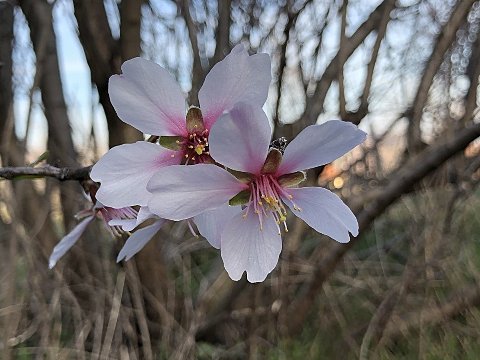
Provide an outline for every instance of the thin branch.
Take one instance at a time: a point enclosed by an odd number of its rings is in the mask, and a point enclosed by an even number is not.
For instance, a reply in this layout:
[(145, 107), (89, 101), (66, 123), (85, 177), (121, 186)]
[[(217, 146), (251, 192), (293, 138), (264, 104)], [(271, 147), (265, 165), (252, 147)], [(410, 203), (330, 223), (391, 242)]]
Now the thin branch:
[(340, 33), (339, 48), (338, 53), (339, 61), (337, 65), (338, 69), (338, 75), (339, 97), (339, 111), (341, 118), (345, 119), (346, 115), (346, 105), (344, 81), (344, 71), (345, 63), (347, 59), (344, 52), (345, 48), (346, 34), (346, 24), (347, 20), (346, 16), (348, 4), (348, 0), (344, 0), (341, 11), (341, 28)]
[[(317, 120), (319, 114), (322, 112), (325, 98), (328, 91), (332, 83), (337, 77), (338, 71), (339, 55), (338, 53), (329, 63), (319, 81), (313, 95), (306, 100), (306, 105), (304, 113), (305, 123), (302, 123), (301, 126), (314, 124)], [(366, 38), (371, 32), (379, 28), (381, 19), (383, 18), (386, 7), (390, 6), (396, 1), (392, 0), (385, 0), (370, 14), (368, 18), (355, 32), (352, 36), (345, 39), (345, 49), (342, 50), (346, 60), (350, 57), (357, 48)]]
[(192, 50), (193, 59), (192, 76), (192, 88), (190, 92), (190, 104), (198, 104), (198, 92), (200, 89), (200, 85), (203, 83), (204, 73), (201, 60), (197, 35), (198, 33), (195, 22), (191, 15), (189, 7), (189, 2), (185, 0), (178, 0), (177, 4), (180, 10), (186, 25)]
[(70, 180), (81, 181), (90, 179), (89, 174), (93, 165), (80, 168), (73, 168), (69, 167), (59, 168), (50, 165), (46, 165), (41, 167), (6, 167), (0, 168), (0, 178), (8, 180), (13, 180), (28, 177), (44, 178), (49, 177), (54, 178), (60, 181), (65, 181)]
[(451, 46), (455, 39), (456, 34), (461, 25), (467, 21), (467, 15), (475, 0), (468, 0), (466, 1), (460, 1), (448, 21), (443, 27), (423, 74), (420, 84), (417, 90), (416, 97), (409, 114), (410, 121), (408, 129), (408, 151), (418, 152), (421, 147), (421, 130), (420, 125), (424, 108), (428, 100), (429, 91), (432, 85), (434, 78), (444, 59), (444, 55)]

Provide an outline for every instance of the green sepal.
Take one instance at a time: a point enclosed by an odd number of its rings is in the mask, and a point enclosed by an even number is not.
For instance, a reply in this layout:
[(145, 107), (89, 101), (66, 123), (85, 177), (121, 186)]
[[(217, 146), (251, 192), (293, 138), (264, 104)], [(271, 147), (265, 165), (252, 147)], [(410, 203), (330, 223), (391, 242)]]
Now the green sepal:
[(283, 175), (278, 178), (278, 182), (281, 186), (286, 187), (292, 187), (297, 185), (304, 181), (306, 178), (306, 173), (302, 171), (292, 173)]
[(237, 194), (229, 200), (229, 205), (233, 206), (246, 204), (247, 203), (249, 202), (251, 193), (250, 190), (243, 190)]
[(177, 151), (182, 150), (183, 146), (182, 144), (183, 140), (183, 137), (179, 136), (161, 136), (159, 140), (159, 144), (163, 147), (168, 149)]
[(252, 182), (252, 175), (248, 173), (235, 170), (231, 169), (227, 169), (228, 173), (229, 172), (238, 180), (243, 183), (249, 183), (251, 180)]

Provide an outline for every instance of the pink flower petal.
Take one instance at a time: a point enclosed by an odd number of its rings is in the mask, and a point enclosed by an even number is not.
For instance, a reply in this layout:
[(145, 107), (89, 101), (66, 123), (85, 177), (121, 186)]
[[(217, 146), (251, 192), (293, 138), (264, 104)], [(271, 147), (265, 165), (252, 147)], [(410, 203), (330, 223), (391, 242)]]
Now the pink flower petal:
[(70, 248), (74, 246), (88, 226), (93, 220), (95, 216), (89, 216), (83, 220), (73, 228), (73, 230), (63, 237), (57, 245), (55, 246), (49, 259), (49, 268), (51, 269), (55, 266), (58, 261)]
[(329, 163), (343, 155), (361, 143), (366, 139), (366, 133), (359, 129), (353, 124), (337, 120), (332, 120), (320, 125), (312, 125), (307, 127), (298, 134), (287, 146), (284, 153), (282, 162), (277, 172), (278, 175), (304, 170), (320, 166)]
[(205, 125), (209, 130), (213, 124), (222, 113), (231, 109), (235, 103), (242, 101), (261, 107), (266, 101), (271, 80), (271, 66), (270, 57), (266, 54), (258, 54), (249, 56), (243, 45), (237, 45), (224, 59), (216, 64), (208, 74), (202, 87), (199, 92), (199, 100), (203, 115)]
[(181, 160), (181, 153), (166, 149), (157, 145), (143, 141), (140, 141), (133, 144), (120, 145), (109, 150), (93, 167), (90, 175), (93, 180), (102, 183), (96, 195), (97, 199), (105, 205), (116, 208), (120, 208), (135, 205), (147, 205), (149, 194), (145, 186), (153, 174), (163, 167), (174, 164), (178, 164)]
[(207, 240), (214, 248), (219, 249), (221, 240), (221, 234), (226, 225), (230, 220), (234, 216), (241, 212), (241, 206), (230, 206), (226, 204), (224, 205), (212, 210), (206, 211), (194, 217), (194, 221), (201, 235), (207, 239)]
[(165, 222), (165, 219), (159, 219), (153, 224), (135, 231), (128, 239), (119, 254), (116, 261), (119, 262), (123, 260), (128, 261), (144, 247), (153, 237), (160, 229)]
[(277, 225), (271, 214), (268, 217), (264, 218), (262, 231), (260, 229), (258, 215), (251, 211), (245, 219), (241, 213), (237, 215), (226, 225), (222, 234), (221, 243), (221, 254), (225, 268), (231, 278), (237, 282), (242, 276), (243, 272), (247, 271), (247, 280), (250, 282), (260, 282), (264, 281), (267, 275), (274, 269), (277, 264), (282, 247), (282, 240), (278, 230)]
[(151, 195), (148, 205), (149, 210), (162, 218), (177, 220), (187, 219), (195, 216), (207, 210), (213, 209), (227, 203), (229, 199), (248, 186), (241, 183), (233, 176), (223, 169), (215, 165), (209, 164), (199, 164), (190, 166), (180, 165), (176, 165), (167, 167), (153, 176), (148, 184), (147, 188)]
[[(346, 243), (350, 241), (349, 231), (354, 236), (358, 236), (358, 223), (356, 217), (337, 195), (328, 190), (317, 187), (306, 187), (308, 188), (288, 189), (284, 189), (294, 198), (290, 199), (282, 197), (283, 200), (295, 215), (299, 217), (315, 230), (330, 237), (335, 240), (342, 243)], [(294, 208), (294, 204), (301, 209), (300, 211)]]
[(259, 173), (265, 161), (269, 147), (271, 135), (271, 128), (268, 120), (265, 114), (261, 108), (244, 103), (237, 103), (230, 112), (223, 115), (221, 117), (212, 128), (209, 138), (210, 152), (211, 156), (218, 162), (229, 168), (236, 170), (255, 174)]
[(125, 62), (122, 66), (122, 75), (113, 75), (109, 82), (109, 93), (111, 102), (120, 118), (125, 122), (131, 125), (144, 133), (156, 135), (186, 135), (185, 117), (186, 111), (185, 95), (173, 77), (164, 69), (154, 62), (140, 58), (135, 58)]

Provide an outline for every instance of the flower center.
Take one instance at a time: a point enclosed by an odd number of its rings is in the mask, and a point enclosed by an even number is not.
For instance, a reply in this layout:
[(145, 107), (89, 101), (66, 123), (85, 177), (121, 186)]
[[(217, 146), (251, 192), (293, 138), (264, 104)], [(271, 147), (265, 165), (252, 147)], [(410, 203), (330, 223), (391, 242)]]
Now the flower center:
[(208, 129), (206, 129), (201, 132), (195, 132), (191, 133), (185, 138), (183, 143), (185, 151), (185, 164), (195, 164), (209, 162), (210, 160), (208, 138)]
[(271, 213), (276, 222), (279, 234), (280, 234), (280, 225), (282, 222), (286, 232), (288, 232), (286, 221), (287, 211), (281, 200), (281, 194), (285, 197), (291, 198), (291, 195), (284, 190), (273, 175), (268, 174), (264, 174), (258, 176), (250, 182), (250, 197), (245, 214), (242, 216), (246, 217), (249, 211), (253, 211), (259, 216), (260, 228), (262, 231), (264, 217), (268, 217)]

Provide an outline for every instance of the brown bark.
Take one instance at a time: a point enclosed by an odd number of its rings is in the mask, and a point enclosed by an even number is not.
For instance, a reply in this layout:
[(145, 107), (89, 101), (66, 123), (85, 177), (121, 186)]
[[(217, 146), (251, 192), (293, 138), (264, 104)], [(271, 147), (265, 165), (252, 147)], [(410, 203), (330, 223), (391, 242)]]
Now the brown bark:
[[(0, 30), (0, 135), (2, 140), (5, 141), (4, 135), (5, 131), (9, 131), (9, 125), (11, 116), (12, 98), (12, 76), (13, 24), (13, 5), (7, 2), (0, 2)], [(3, 143), (0, 152), (3, 162), (5, 152)]]
[(230, 17), (231, 9), (231, 0), (217, 0), (218, 18), (218, 22), (216, 30), (216, 46), (212, 65), (223, 59), (225, 55), (229, 52), (230, 48), (230, 33), (231, 15)]
[[(52, 15), (52, 5), (45, 1), (21, 0), (19, 4), (26, 18), (30, 28), (31, 38), (37, 59), (37, 69), (44, 110), (48, 125), (48, 142), (47, 147), (50, 153), (49, 163), (61, 166), (73, 166), (78, 165), (76, 152), (74, 148), (69, 120), (67, 113), (67, 107), (64, 99), (62, 81), (61, 81), (55, 35), (53, 28)], [(78, 210), (78, 202), (79, 190), (76, 184), (69, 184), (60, 188), (65, 224), (73, 225), (74, 215)]]
[(123, 56), (130, 57), (139, 56), (135, 52), (140, 50), (140, 6), (139, 1), (128, 1), (122, 5), (121, 12), (127, 18), (121, 27), (121, 34), (127, 37), (128, 42), (124, 41), (121, 44), (113, 38), (109, 25), (103, 2), (99, 0), (74, 0), (74, 9), (79, 31), (79, 37), (82, 44), (91, 73), (92, 82), (96, 85), (99, 96), (99, 100), (105, 112), (109, 131), (109, 143), (110, 147), (124, 143), (133, 142), (141, 138), (141, 133), (121, 121), (118, 117), (110, 101), (108, 91), (108, 79), (114, 74), (119, 74)]
[(205, 75), (204, 69), (202, 67), (200, 54), (197, 36), (197, 31), (196, 26), (191, 15), (189, 5), (189, 1), (185, 0), (178, 0), (178, 5), (183, 17), (186, 24), (192, 50), (193, 61), (192, 74), (192, 87), (189, 93), (189, 103), (194, 105), (198, 105), (198, 93), (200, 89), (204, 79)]
[[(140, 56), (141, 52), (141, 9), (143, 1), (141, 0), (122, 0), (120, 4), (120, 17), (121, 21), (120, 26), (120, 49), (121, 61), (122, 63), (132, 58)], [(142, 138), (140, 132), (131, 126), (124, 126), (123, 130), (124, 142), (133, 142)]]

